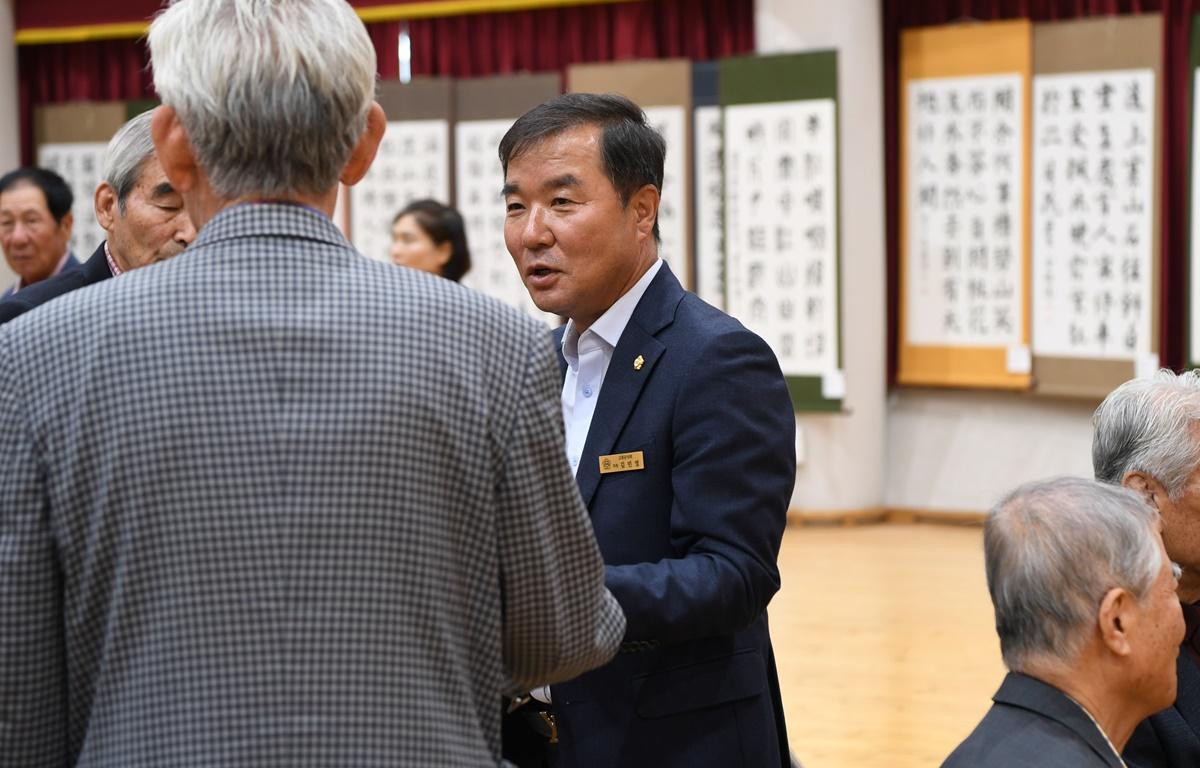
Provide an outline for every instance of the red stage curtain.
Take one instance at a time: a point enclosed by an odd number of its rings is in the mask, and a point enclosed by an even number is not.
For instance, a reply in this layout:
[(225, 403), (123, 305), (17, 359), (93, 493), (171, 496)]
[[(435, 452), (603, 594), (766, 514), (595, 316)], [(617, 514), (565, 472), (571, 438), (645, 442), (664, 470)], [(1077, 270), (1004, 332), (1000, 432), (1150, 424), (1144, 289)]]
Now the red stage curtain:
[[(477, 14), (448, 18), (409, 21), (413, 74), (465, 77), (521, 72), (563, 71), (570, 63), (626, 59), (682, 57), (704, 60), (754, 51), (753, 0), (647, 0), (640, 2), (571, 7), (508, 13)], [(33, 162), (33, 110), (36, 105), (78, 100), (122, 100), (154, 97), (144, 41), (115, 40), (97, 42), (20, 46), (18, 55), (23, 163)], [(397, 44), (402, 23), (385, 22), (366, 25), (377, 50), (381, 78), (396, 79), (399, 72)]]
[[(104, 0), (100, 3), (93, 0), (14, 0), (14, 19), (16, 29), (69, 27), (140, 21), (150, 18), (164, 6), (165, 0)], [(351, 0), (350, 4), (360, 10), (374, 6), (421, 2), (423, 0)]]
[(18, 46), (18, 80), (22, 163), (33, 163), (33, 112), (36, 105), (82, 100), (112, 101), (152, 98), (153, 90), (148, 65), (148, 54), (143, 40), (108, 40), (80, 43)]
[(993, 20), (1027, 18), (1037, 22), (1116, 14), (1162, 13), (1164, 22), (1164, 80), (1159, 91), (1164, 100), (1162, 144), (1161, 215), (1161, 304), (1160, 308), (1161, 360), (1164, 366), (1179, 369), (1186, 363), (1188, 181), (1187, 177), (1190, 116), (1190, 26), (1193, 13), (1200, 7), (1200, 3), (1187, 0), (931, 0), (884, 0), (884, 76), (888, 302), (889, 330), (888, 359), (889, 383), (895, 384), (899, 301), (899, 92), (899, 35), (903, 28), (944, 24), (964, 20)]
[[(412, 51), (412, 74), (469, 77), (520, 72), (562, 71), (571, 63), (617, 60), (679, 57), (706, 60), (754, 51), (753, 0), (654, 0), (646, 2), (572, 7), (502, 14), (482, 14), (436, 19), (419, 19), (408, 22)], [(402, 22), (372, 25), (383, 78), (394, 77), (398, 74), (397, 42)]]

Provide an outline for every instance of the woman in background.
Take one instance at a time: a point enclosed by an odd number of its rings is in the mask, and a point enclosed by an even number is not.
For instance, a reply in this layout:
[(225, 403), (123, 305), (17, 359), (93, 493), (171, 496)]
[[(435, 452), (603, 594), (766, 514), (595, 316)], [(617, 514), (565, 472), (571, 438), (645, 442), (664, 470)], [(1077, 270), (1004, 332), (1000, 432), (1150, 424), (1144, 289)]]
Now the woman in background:
[(459, 281), (470, 268), (470, 256), (462, 217), (456, 210), (433, 200), (414, 200), (398, 213), (393, 221), (390, 255), (393, 263), (429, 272), (454, 281)]

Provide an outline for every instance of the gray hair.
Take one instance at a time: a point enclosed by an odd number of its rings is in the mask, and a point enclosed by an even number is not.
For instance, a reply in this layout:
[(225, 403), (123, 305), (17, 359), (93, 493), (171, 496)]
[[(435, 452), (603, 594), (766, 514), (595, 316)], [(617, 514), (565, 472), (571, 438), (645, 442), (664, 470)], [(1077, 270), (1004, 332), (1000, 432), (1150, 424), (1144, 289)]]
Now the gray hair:
[(989, 514), (984, 531), (985, 566), (1004, 663), (1010, 670), (1021, 671), (1032, 661), (1071, 662), (1077, 657), (1096, 619), (1098, 607), (1107, 591), (1117, 586), (1126, 589), (1140, 601), (1144, 599), (1158, 575), (1165, 559), (1154, 535), (1157, 512), (1132, 490), (1081, 478), (1061, 478), (1025, 484), (1005, 497)]
[(149, 42), (155, 87), (163, 102), (175, 110), (215, 194), (229, 200), (248, 195), (279, 196), (295, 193), (318, 195), (332, 189), (365, 130), (368, 112), (374, 96), (376, 61), (374, 48), (362, 22), (345, 0), (176, 0), (150, 25)]
[(1164, 369), (1152, 377), (1134, 379), (1126, 382), (1109, 394), (1097, 409), (1093, 417), (1094, 434), (1092, 448), (1093, 470), (1097, 480), (1120, 485), (1128, 472), (1138, 471), (1146, 473), (1159, 481), (1173, 500), (1178, 500), (1191, 473), (1200, 463), (1200, 442), (1193, 430), (1200, 418), (1200, 371), (1189, 371), (1179, 375)]
[(155, 150), (152, 140), (150, 126), (153, 112), (144, 112), (125, 123), (110, 140), (105, 153), (103, 179), (114, 189), (119, 208), (122, 215), (126, 214), (126, 200), (140, 178), (145, 161), (152, 157)]

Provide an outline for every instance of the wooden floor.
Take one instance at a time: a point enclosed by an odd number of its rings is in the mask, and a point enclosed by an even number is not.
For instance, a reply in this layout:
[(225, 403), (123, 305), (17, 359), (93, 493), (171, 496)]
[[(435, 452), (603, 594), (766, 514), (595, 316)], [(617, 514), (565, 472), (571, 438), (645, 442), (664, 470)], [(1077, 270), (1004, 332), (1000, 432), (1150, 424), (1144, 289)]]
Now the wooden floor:
[(780, 557), (783, 587), (770, 605), (769, 616), (792, 749), (805, 768), (935, 768), (968, 733), (987, 709), (1003, 675), (982, 566), (982, 528), (919, 524), (848, 527), (788, 526)]

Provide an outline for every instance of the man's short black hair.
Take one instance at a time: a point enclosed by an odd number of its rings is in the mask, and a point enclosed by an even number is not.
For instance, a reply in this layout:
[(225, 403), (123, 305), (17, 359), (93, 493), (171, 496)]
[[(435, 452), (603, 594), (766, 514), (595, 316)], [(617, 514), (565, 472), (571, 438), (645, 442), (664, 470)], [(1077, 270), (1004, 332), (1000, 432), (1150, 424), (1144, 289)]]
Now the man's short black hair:
[(71, 211), (73, 200), (73, 193), (63, 178), (51, 170), (38, 167), (23, 167), (9, 172), (0, 178), (0, 194), (23, 183), (31, 184), (37, 187), (43, 192), (49, 212), (57, 223), (61, 224), (64, 216)]
[[(569, 93), (546, 102), (526, 113), (515, 122), (500, 142), (499, 155), (505, 175), (510, 161), (544, 140), (579, 126), (594, 125), (601, 127), (601, 155), (603, 169), (625, 206), (636, 191), (648, 184), (653, 185), (661, 195), (666, 144), (664, 138), (648, 124), (643, 110), (627, 98), (615, 94)], [(656, 218), (653, 229), (654, 238), (659, 241), (659, 226)]]

